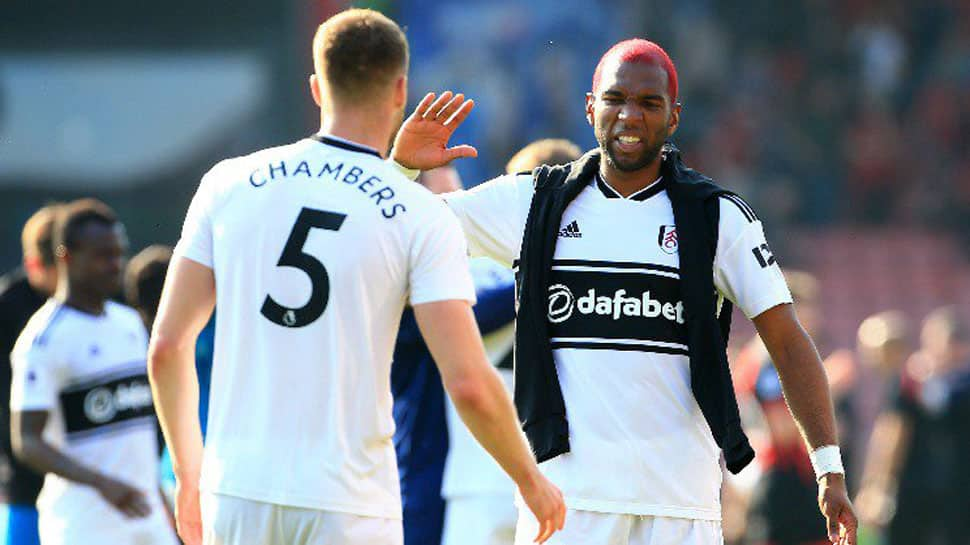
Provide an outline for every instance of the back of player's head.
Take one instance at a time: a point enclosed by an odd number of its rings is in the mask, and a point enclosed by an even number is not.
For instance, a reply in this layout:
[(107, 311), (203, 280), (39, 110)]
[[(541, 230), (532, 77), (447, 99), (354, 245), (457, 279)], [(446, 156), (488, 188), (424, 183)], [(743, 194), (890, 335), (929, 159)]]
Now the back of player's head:
[(54, 262), (54, 251), (53, 234), (55, 221), (60, 203), (47, 204), (35, 212), (26, 222), (23, 228), (21, 238), (24, 260), (37, 260), (42, 266), (51, 266)]
[(601, 58), (594, 72), (592, 83), (592, 91), (596, 94), (602, 77), (602, 73), (606, 65), (615, 60), (627, 63), (641, 63), (659, 66), (667, 73), (667, 89), (671, 103), (676, 103), (678, 95), (678, 78), (676, 68), (666, 51), (656, 43), (644, 39), (636, 38), (622, 41), (611, 47)]
[(168, 267), (173, 255), (172, 248), (164, 245), (150, 245), (131, 258), (125, 272), (124, 283), (124, 291), (126, 302), (147, 317), (152, 317), (156, 314)]
[(372, 98), (389, 91), (397, 79), (406, 75), (409, 55), (407, 40), (403, 32), (395, 22), (378, 12), (367, 9), (348, 9), (330, 18), (319, 27), (313, 40), (313, 55), (315, 71), (333, 98), (339, 101), (346, 101)]
[(53, 242), (56, 253), (73, 250), (77, 247), (83, 229), (90, 224), (98, 224), (109, 227), (115, 226), (118, 222), (117, 216), (109, 206), (99, 200), (91, 198), (86, 198), (73, 201), (63, 205), (59, 208), (54, 226)]
[(582, 153), (579, 147), (571, 141), (564, 139), (540, 139), (529, 144), (516, 153), (509, 161), (506, 166), (506, 173), (511, 174), (530, 171), (541, 165), (562, 165), (577, 160)]

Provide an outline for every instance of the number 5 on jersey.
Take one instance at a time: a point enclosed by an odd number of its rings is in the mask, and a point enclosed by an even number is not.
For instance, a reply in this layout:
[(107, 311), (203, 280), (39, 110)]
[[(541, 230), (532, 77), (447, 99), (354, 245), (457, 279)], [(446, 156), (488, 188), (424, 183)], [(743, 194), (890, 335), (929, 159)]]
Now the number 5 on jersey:
[(303, 251), (311, 228), (316, 228), (334, 231), (338, 231), (346, 218), (345, 214), (324, 211), (303, 207), (300, 212), (287, 240), (282, 253), (277, 263), (279, 267), (293, 267), (301, 270), (310, 278), (312, 287), (310, 297), (306, 304), (298, 308), (291, 308), (281, 305), (268, 294), (265, 299), (261, 309), (261, 314), (272, 322), (284, 327), (296, 328), (306, 326), (318, 319), (326, 309), (329, 297), (329, 277), (325, 266), (315, 257)]

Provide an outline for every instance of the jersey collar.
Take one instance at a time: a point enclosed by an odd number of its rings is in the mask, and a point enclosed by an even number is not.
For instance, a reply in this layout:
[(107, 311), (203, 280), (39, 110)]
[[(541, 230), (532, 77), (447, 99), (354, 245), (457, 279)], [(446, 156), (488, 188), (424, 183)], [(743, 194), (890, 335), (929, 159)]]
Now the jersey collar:
[(381, 158), (380, 154), (376, 149), (331, 135), (325, 135), (317, 133), (311, 136), (312, 139), (324, 144), (350, 151), (368, 154)]
[[(662, 191), (665, 185), (661, 176), (648, 186), (630, 195), (625, 199), (642, 202), (646, 200)], [(624, 197), (597, 174), (595, 175), (596, 185), (606, 198), (615, 198), (624, 199)]]

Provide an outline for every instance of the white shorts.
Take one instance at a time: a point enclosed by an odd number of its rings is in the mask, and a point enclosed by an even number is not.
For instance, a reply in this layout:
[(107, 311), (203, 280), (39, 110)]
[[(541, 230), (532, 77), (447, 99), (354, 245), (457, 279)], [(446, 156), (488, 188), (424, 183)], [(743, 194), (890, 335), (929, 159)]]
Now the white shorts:
[(471, 496), (448, 499), (446, 506), (443, 535), (441, 545), (513, 545), (517, 515), (512, 495), (506, 496)]
[(403, 530), (401, 520), (362, 516), (339, 512), (286, 506), (219, 494), (202, 492), (201, 499), (203, 538), (203, 545), (399, 545), (403, 545)]
[[(555, 533), (546, 543), (551, 545), (723, 545), (723, 537), (719, 521), (594, 512), (568, 509), (564, 529)], [(538, 532), (538, 524), (533, 514), (525, 508), (520, 508), (516, 530), (515, 545), (531, 545)]]
[(91, 524), (65, 526), (60, 524), (41, 513), (38, 520), (38, 531), (41, 545), (102, 545), (107, 544), (144, 545), (178, 545), (176, 535), (166, 515), (156, 510), (145, 519), (136, 519), (120, 526), (114, 524), (108, 525), (97, 525), (97, 521), (90, 521)]

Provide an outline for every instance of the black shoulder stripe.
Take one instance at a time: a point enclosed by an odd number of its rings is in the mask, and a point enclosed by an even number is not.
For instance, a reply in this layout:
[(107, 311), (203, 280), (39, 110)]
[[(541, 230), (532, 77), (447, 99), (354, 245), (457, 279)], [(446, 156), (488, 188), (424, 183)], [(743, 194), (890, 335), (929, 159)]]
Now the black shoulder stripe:
[(756, 215), (749, 205), (740, 197), (734, 194), (729, 193), (725, 193), (721, 195), (721, 197), (733, 203), (737, 206), (748, 221), (752, 223), (758, 220)]

